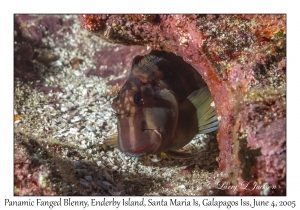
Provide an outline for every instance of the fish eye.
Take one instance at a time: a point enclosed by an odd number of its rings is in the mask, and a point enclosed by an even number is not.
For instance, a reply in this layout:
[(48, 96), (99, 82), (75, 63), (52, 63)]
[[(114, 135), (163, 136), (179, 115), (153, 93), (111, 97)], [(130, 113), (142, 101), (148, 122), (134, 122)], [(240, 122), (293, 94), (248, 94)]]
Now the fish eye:
[(143, 98), (141, 93), (139, 92), (137, 92), (134, 96), (134, 103), (139, 106), (143, 104)]

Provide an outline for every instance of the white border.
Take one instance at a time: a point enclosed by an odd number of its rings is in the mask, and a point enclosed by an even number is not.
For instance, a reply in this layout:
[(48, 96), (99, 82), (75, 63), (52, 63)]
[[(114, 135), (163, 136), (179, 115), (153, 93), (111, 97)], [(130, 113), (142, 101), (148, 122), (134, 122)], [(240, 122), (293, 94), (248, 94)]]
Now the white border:
[[(300, 173), (300, 169), (298, 159), (300, 138), (298, 137), (299, 125), (297, 122), (300, 108), (299, 103), (299, 87), (297, 87), (299, 76), (299, 52), (300, 48), (299, 43), (300, 38), (298, 5), (292, 3), (297, 1), (274, 1), (269, 0), (233, 1), (216, 0), (210, 1), (181, 1), (178, 3), (158, 0), (144, 1), (139, 0), (113, 1), (112, 0), (103, 2), (98, 0), (92, 3), (77, 1), (34, 1), (30, 0), (24, 1), (17, 0), (8, 2), (4, 1), (1, 2), (0, 35), (1, 50), (0, 87), (1, 100), (0, 105), (0, 129), (1, 133), (0, 140), (1, 144), (0, 149), (0, 169), (1, 173), (0, 202), (1, 209), (5, 209), (10, 207), (4, 207), (4, 198), (18, 200), (37, 199), (37, 197), (13, 197), (13, 122), (12, 118), (13, 112), (13, 13), (37, 13), (41, 14), (46, 13), (242, 13), (287, 13), (287, 78), (288, 94), (287, 107), (287, 156), (288, 160), (287, 167), (287, 197), (255, 197), (255, 199), (260, 200), (298, 200), (297, 206), (300, 205), (299, 197), (298, 193), (300, 189), (298, 177)], [(238, 200), (242, 197), (218, 197), (218, 200)], [(89, 200), (92, 198), (84, 197), (73, 197), (74, 200)], [(60, 197), (41, 197), (44, 199), (54, 200)], [(192, 200), (194, 197), (182, 197), (180, 198)], [(244, 199), (253, 200), (252, 196)], [(201, 199), (205, 199), (205, 197), (195, 197)], [(159, 196), (154, 199), (161, 199)], [(109, 208), (116, 209), (114, 206)], [(126, 197), (118, 198), (120, 200)]]

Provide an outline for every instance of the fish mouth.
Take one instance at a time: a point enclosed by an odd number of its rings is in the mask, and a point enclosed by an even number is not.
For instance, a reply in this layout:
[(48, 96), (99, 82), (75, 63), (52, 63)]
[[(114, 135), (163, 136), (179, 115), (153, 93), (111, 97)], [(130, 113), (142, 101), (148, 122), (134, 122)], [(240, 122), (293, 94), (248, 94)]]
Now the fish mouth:
[(149, 143), (149, 144), (143, 146), (137, 149), (135, 149), (128, 151), (125, 152), (126, 155), (137, 157), (149, 154), (151, 151), (154, 144), (153, 143)]

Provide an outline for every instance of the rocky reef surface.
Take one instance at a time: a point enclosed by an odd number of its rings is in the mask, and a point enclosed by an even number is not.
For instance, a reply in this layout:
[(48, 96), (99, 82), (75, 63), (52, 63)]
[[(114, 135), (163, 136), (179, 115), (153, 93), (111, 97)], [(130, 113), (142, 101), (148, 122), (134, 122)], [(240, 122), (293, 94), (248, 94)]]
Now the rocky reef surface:
[(133, 57), (149, 53), (151, 49), (144, 46), (127, 46), (108, 43), (93, 35), (83, 28), (77, 15), (14, 15), (14, 173), (14, 195), (208, 195), (218, 193), (206, 182), (223, 176), (217, 171), (218, 167), (216, 159), (219, 153), (218, 144), (214, 135), (198, 135), (185, 149), (192, 152), (202, 154), (191, 160), (176, 160), (166, 157), (160, 162), (155, 163), (150, 160), (151, 157), (131, 158), (123, 155), (119, 150), (103, 145), (103, 140), (110, 134), (116, 132), (116, 118), (111, 107), (112, 100), (127, 77), (131, 67)]
[[(14, 15), (14, 24), (14, 190), (15, 195), (286, 195), (286, 31), (286, 15), (153, 15)], [(151, 49), (162, 50), (172, 52), (180, 56), (200, 73), (209, 87), (213, 95), (220, 125), (217, 135), (199, 135), (183, 149), (201, 154), (191, 160), (175, 160), (165, 156), (162, 161), (155, 163), (151, 162), (150, 157), (134, 158), (126, 157), (116, 149), (103, 145), (103, 140), (110, 134), (116, 132), (116, 119), (110, 105), (112, 100), (129, 73), (133, 56), (149, 53)]]
[(225, 182), (232, 186), (237, 186), (237, 192), (227, 190), (227, 194), (252, 195), (285, 195), (286, 191), (286, 15), (161, 15), (140, 15), (80, 15), (83, 26), (92, 33), (112, 43), (127, 45), (138, 45), (151, 47), (152, 49), (168, 51), (180, 56), (188, 63), (192, 65), (202, 76), (212, 92), (215, 102), (220, 124), (219, 132), (217, 136), (220, 152), (218, 157), (219, 165), (219, 171), (226, 174)]

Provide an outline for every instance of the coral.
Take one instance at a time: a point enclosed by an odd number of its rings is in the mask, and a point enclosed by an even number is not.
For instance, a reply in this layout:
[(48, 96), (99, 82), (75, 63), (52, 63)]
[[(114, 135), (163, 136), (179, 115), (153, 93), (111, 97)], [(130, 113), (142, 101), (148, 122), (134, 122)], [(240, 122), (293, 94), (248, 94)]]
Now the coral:
[[(203, 77), (213, 95), (220, 124), (218, 138), (220, 152), (219, 157), (219, 171), (227, 173), (227, 179), (239, 188), (235, 193), (241, 195), (258, 195), (262, 194), (277, 195), (286, 195), (285, 181), (286, 165), (286, 100), (286, 15), (280, 15), (79, 15), (83, 26), (92, 33), (110, 42), (126, 45), (138, 45), (151, 47), (152, 49), (168, 51), (180, 56), (188, 63), (192, 65)], [(244, 182), (261, 185), (265, 183), (277, 187), (263, 189), (247, 190), (242, 186)], [(232, 190), (226, 193), (233, 194)]]

